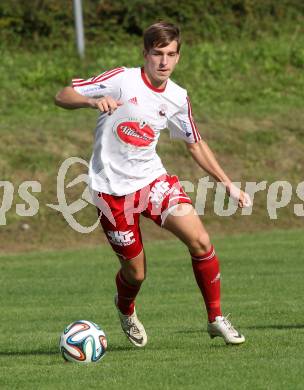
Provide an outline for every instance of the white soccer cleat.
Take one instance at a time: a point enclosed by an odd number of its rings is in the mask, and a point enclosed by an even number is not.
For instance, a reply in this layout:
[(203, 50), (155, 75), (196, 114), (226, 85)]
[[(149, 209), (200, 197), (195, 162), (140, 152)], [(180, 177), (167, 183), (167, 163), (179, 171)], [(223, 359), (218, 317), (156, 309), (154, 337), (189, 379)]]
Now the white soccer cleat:
[(221, 337), (225, 339), (226, 344), (240, 344), (245, 342), (245, 337), (236, 330), (232, 325), (228, 319), (229, 314), (227, 317), (222, 316), (218, 316), (216, 317), (214, 322), (210, 323), (208, 323), (207, 327), (207, 331), (209, 334), (211, 338), (218, 337), (216, 336)]
[(114, 298), (115, 305), (117, 309), (122, 329), (125, 334), (129, 340), (132, 344), (138, 347), (144, 347), (147, 342), (147, 335), (143, 324), (139, 321), (137, 317), (135, 307), (133, 314), (129, 316), (130, 315), (125, 315), (121, 313), (117, 305), (118, 298), (117, 293)]

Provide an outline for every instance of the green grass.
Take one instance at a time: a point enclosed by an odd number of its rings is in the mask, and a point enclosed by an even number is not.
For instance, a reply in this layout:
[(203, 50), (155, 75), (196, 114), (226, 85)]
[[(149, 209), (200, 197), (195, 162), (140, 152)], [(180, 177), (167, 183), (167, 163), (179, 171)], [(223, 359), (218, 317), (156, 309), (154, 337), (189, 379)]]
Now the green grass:
[[(72, 245), (84, 246), (90, 243), (96, 245), (100, 239), (99, 231), (89, 237), (74, 233), (67, 225), (61, 215), (46, 207), (47, 203), (57, 203), (56, 178), (59, 167), (66, 158), (76, 156), (89, 160), (92, 148), (93, 134), (97, 112), (90, 110), (65, 111), (54, 106), (53, 97), (58, 90), (69, 83), (72, 77), (87, 77), (118, 65), (135, 66), (142, 64), (141, 48), (128, 43), (123, 46), (107, 45), (93, 46), (88, 43), (86, 58), (82, 63), (76, 55), (74, 46), (69, 45), (48, 51), (27, 50), (23, 48), (0, 46), (0, 83), (3, 91), (0, 97), (1, 133), (0, 156), (0, 179), (12, 181), (15, 190), (12, 209), (7, 213), (7, 226), (0, 226), (0, 238), (3, 250), (8, 251), (61, 247)], [(216, 153), (221, 164), (231, 179), (236, 181), (289, 180), (294, 186), (303, 180), (304, 126), (303, 106), (304, 102), (304, 31), (296, 25), (290, 28), (290, 33), (282, 32), (275, 36), (266, 34), (255, 40), (243, 38), (228, 41), (204, 42), (191, 46), (185, 44), (182, 48), (182, 57), (172, 78), (188, 89), (202, 136)], [(280, 220), (270, 221), (266, 211), (266, 201), (257, 199), (252, 217), (237, 219), (227, 217), (224, 224), (212, 211), (205, 216), (212, 230), (222, 234), (224, 226), (227, 231), (241, 232), (244, 228), (252, 230), (273, 228), (298, 227), (303, 222), (288, 208), (280, 210)], [(206, 175), (191, 160), (182, 143), (170, 141), (166, 133), (161, 137), (158, 150), (168, 172), (179, 175), (182, 180), (191, 180), (196, 186), (198, 179)], [(16, 213), (15, 204), (23, 202), (18, 195), (18, 185), (25, 180), (39, 180), (43, 189), (37, 196), (40, 206), (39, 213), (34, 217), (19, 217)], [(76, 215), (77, 219), (88, 226), (94, 222), (96, 215), (94, 207)], [(83, 192), (79, 185), (70, 190), (75, 199)], [(149, 236), (160, 238), (155, 228), (149, 228)], [(22, 229), (22, 223), (30, 224), (30, 230), (25, 233)]]
[[(134, 388), (139, 389), (292, 389), (303, 389), (303, 377), (302, 373), (304, 320), (302, 309), (303, 241), (303, 231), (278, 231), (261, 234), (237, 236), (214, 240), (221, 262), (223, 307), (224, 313), (231, 312), (233, 321), (246, 336), (248, 342), (238, 347), (228, 347), (219, 339), (210, 340), (205, 331), (206, 316), (202, 306), (202, 300), (195, 284), (186, 249), (176, 241), (158, 242), (147, 245), (148, 265), (148, 277), (137, 300), (138, 312), (147, 329), (149, 342), (144, 350), (133, 348), (121, 332), (116, 313), (112, 302), (115, 289), (114, 278), (117, 268), (117, 261), (107, 246), (88, 250), (32, 253), (0, 257), (1, 318), (2, 324), (0, 338), (1, 389), (63, 389), (67, 388), (118, 389)], [(99, 323), (107, 334), (109, 346), (107, 354), (100, 364), (81, 366), (64, 362), (58, 351), (58, 338), (65, 325), (76, 319), (88, 319)]]
[[(244, 38), (229, 41), (203, 42), (192, 46), (184, 44), (181, 51), (181, 59), (172, 78), (188, 90), (196, 113), (198, 117), (228, 117), (233, 118), (236, 114), (260, 116), (289, 108), (301, 108), (304, 95), (304, 52), (303, 48), (304, 32), (296, 25), (287, 33), (282, 33), (276, 36), (265, 35), (255, 40)], [(86, 78), (117, 66), (140, 66), (143, 62), (141, 47), (127, 42), (123, 45), (88, 45), (85, 59), (81, 61), (78, 57), (73, 43), (51, 50), (30, 51), (16, 47), (0, 46), (1, 61), (0, 68), (0, 80), (3, 92), (0, 98), (1, 114), (9, 122), (17, 117), (27, 118), (32, 121), (39, 111), (40, 124), (42, 118), (49, 120), (54, 113), (64, 117), (52, 104), (53, 95), (65, 85), (69, 85), (73, 76)]]

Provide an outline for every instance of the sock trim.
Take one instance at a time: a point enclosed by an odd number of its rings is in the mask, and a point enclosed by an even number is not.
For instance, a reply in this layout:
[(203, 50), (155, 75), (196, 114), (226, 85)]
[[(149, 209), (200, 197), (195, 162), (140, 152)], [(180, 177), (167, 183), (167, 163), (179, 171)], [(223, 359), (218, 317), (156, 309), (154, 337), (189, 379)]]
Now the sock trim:
[(210, 251), (202, 255), (191, 255), (192, 260), (197, 261), (201, 261), (210, 260), (215, 256), (215, 252), (214, 247), (212, 244)]

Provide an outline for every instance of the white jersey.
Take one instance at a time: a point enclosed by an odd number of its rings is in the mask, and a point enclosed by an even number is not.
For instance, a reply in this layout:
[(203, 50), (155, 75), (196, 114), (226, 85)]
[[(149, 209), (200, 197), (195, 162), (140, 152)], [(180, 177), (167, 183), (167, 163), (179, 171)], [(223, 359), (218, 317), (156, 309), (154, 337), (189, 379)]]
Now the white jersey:
[(179, 138), (189, 143), (198, 142), (201, 138), (192, 117), (191, 107), (187, 91), (168, 79), (165, 88), (159, 89), (152, 86), (146, 77), (142, 68), (126, 68), (122, 67), (105, 72), (98, 76), (87, 80), (79, 79), (74, 79), (72, 84), (76, 92), (87, 97), (100, 97), (108, 95), (123, 102), (112, 115), (101, 113), (98, 118), (95, 133), (95, 143), (89, 169), (90, 185), (93, 190), (119, 196), (130, 194), (144, 187), (166, 172), (161, 160), (156, 152), (156, 147), (160, 134), (163, 129), (169, 128), (171, 138)]

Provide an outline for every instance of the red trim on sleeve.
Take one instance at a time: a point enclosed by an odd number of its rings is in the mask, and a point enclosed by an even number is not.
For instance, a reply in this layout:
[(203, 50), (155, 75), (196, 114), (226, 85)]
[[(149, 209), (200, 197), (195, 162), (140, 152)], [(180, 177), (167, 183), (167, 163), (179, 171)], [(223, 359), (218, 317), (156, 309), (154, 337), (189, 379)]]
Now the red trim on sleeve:
[(123, 68), (122, 70), (119, 70), (114, 73), (111, 74), (106, 76), (107, 77), (103, 77), (99, 79), (98, 78), (98, 82), (101, 82), (106, 80), (120, 73), (124, 72)]
[(195, 142), (199, 142), (197, 141), (201, 140), (201, 137), (196, 125), (192, 116), (192, 109), (189, 97), (187, 95), (188, 110), (188, 114), (189, 120), (191, 125), (194, 138)]
[(73, 81), (73, 85), (72, 83), (73, 88), (76, 87), (81, 87), (83, 86), (95, 84), (92, 82), (84, 82), (80, 83), (78, 82), (74, 82), (74, 79)]
[(104, 73), (96, 78), (93, 78), (92, 81), (88, 81), (84, 80), (84, 82), (74, 81), (80, 79), (73, 79), (73, 83), (72, 86), (75, 87), (80, 87), (88, 85), (92, 85), (97, 83), (102, 82), (122, 72), (124, 72), (124, 69), (122, 68), (117, 68), (117, 69), (110, 71)]
[(155, 92), (156, 92), (160, 93), (165, 91), (166, 85), (162, 88), (157, 88), (152, 85), (148, 79), (144, 71), (144, 69), (142, 66), (141, 71), (141, 75), (142, 79), (146, 85), (148, 87)]
[(118, 71), (122, 71), (125, 69), (121, 67), (117, 67), (119, 68), (115, 68), (111, 70), (104, 72), (96, 77), (92, 79), (94, 80), (91, 80), (95, 82), (98, 81), (102, 78)]

